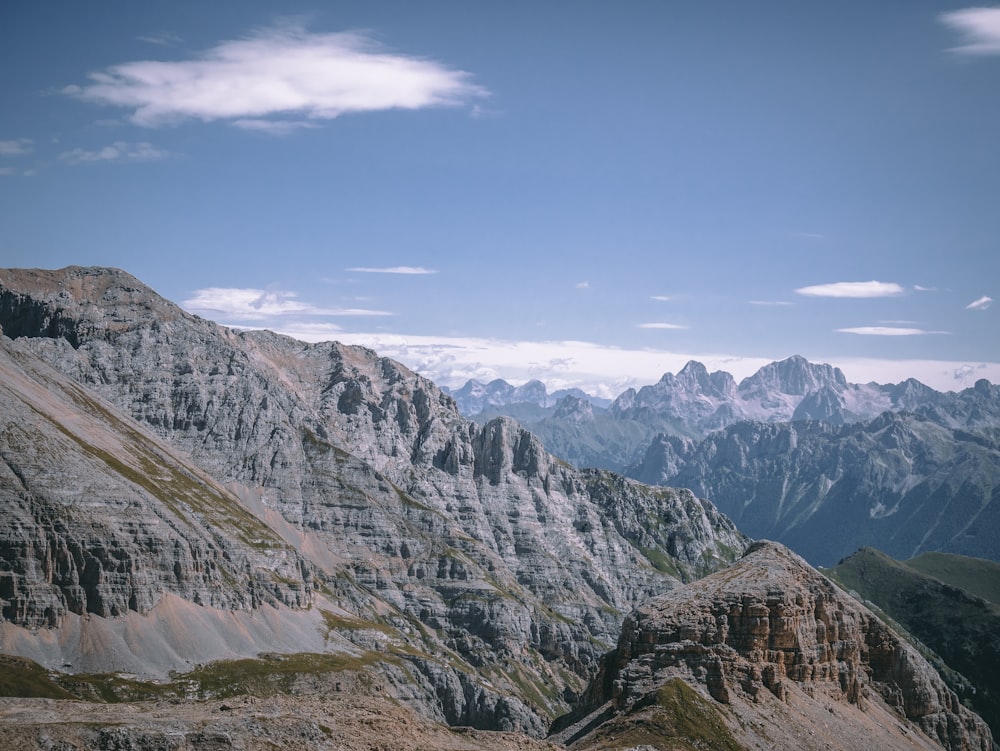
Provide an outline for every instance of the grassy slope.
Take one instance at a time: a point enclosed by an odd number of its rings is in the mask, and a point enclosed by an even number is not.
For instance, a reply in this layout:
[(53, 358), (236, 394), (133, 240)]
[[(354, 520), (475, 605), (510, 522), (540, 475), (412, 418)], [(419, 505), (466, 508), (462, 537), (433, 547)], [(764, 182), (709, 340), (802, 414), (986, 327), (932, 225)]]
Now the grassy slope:
[[(996, 737), (1000, 737), (1000, 605), (988, 601), (951, 582), (965, 583), (971, 590), (988, 591), (996, 588), (996, 581), (989, 581), (991, 568), (1000, 569), (996, 563), (958, 556), (921, 556), (916, 566), (897, 561), (874, 549), (864, 548), (824, 573), (877, 606), (938, 654), (950, 668), (961, 674), (976, 687), (975, 692), (964, 691), (949, 680), (964, 701), (987, 721)], [(947, 582), (923, 572), (923, 568), (935, 569), (949, 578)]]
[(381, 661), (393, 661), (395, 657), (368, 652), (357, 657), (334, 654), (263, 655), (256, 659), (226, 660), (198, 667), (187, 673), (174, 675), (169, 682), (146, 682), (133, 680), (114, 674), (68, 674), (50, 670), (24, 658), (0, 655), (0, 696), (69, 699), (109, 703), (178, 698), (225, 698), (242, 695), (265, 696), (296, 693), (296, 681), (307, 679), (337, 685), (336, 679), (343, 675), (363, 676)]
[(1000, 605), (1000, 563), (988, 560), (938, 552), (929, 552), (904, 562), (906, 566), (953, 586), (961, 588), (996, 605)]

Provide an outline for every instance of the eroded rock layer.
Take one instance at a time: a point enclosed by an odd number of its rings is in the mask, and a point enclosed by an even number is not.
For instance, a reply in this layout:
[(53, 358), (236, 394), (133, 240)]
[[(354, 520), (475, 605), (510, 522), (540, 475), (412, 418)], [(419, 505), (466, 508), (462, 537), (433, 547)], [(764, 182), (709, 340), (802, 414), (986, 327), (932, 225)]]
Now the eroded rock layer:
[[(590, 722), (582, 712), (562, 735), (582, 748), (594, 747), (601, 723), (620, 721), (661, 701), (664, 687), (679, 678), (715, 702), (735, 738), (748, 745), (795, 748), (933, 748), (991, 750), (992, 738), (984, 722), (965, 708), (921, 655), (868, 610), (782, 545), (762, 541), (751, 546), (744, 557), (730, 568), (657, 597), (634, 611), (625, 621), (617, 649), (609, 655), (589, 692)], [(886, 736), (864, 742), (864, 734), (880, 727)]]

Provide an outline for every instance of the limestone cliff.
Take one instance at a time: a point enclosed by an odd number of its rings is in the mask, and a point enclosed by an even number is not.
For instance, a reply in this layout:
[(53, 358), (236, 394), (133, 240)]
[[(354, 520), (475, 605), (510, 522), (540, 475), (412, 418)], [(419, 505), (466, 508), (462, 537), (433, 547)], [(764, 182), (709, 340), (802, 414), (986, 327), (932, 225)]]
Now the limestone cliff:
[[(726, 565), (747, 543), (725, 516), (688, 492), (648, 487), (606, 472), (580, 472), (549, 456), (533, 436), (505, 418), (478, 427), (459, 415), (452, 400), (430, 382), (369, 350), (332, 343), (310, 345), (267, 332), (236, 332), (187, 314), (120, 270), (71, 268), (56, 271), (0, 270), (0, 325), (23, 357), (37, 356), (194, 464), (228, 500), (234, 498), (304, 560), (313, 585), (337, 610), (376, 628), (339, 630), (365, 647), (384, 629), (411, 667), (419, 696), (435, 696), (431, 712), (451, 723), (542, 731), (546, 717), (563, 710), (617, 636), (623, 614), (651, 595)], [(0, 540), (17, 562), (34, 554), (9, 545), (20, 533), (7, 528)], [(36, 513), (24, 519), (29, 534), (42, 523)], [(19, 622), (39, 617), (24, 611)], [(98, 535), (85, 545), (101, 545)]]
[[(962, 706), (931, 666), (907, 643), (868, 610), (786, 548), (775, 543), (763, 542), (752, 545), (742, 559), (730, 568), (656, 597), (633, 612), (625, 621), (617, 649), (608, 655), (589, 691), (587, 708), (560, 722), (558, 737), (578, 748), (604, 748), (614, 734), (648, 742), (659, 733), (669, 736), (676, 722), (656, 715), (664, 703), (684, 696), (685, 711), (702, 713), (701, 732), (713, 728), (715, 747), (754, 747), (799, 749), (932, 748), (991, 750), (992, 738), (984, 722)], [(678, 689), (678, 679), (687, 686), (687, 695)]]

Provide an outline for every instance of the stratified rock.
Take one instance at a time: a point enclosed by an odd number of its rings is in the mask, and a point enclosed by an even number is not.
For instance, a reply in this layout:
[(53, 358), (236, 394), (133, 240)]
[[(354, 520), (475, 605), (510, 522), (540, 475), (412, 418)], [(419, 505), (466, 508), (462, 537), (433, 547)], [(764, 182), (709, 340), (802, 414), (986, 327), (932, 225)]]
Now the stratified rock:
[(246, 510), (237, 497), (106, 402), (57, 373), (5, 337), (0, 337), (0, 546), (0, 619), (31, 628), (61, 626), (67, 614), (112, 617), (148, 613), (165, 594), (172, 593), (198, 604), (231, 610), (248, 610), (266, 604), (304, 608), (312, 603), (311, 568), (291, 545)]
[[(334, 343), (306, 344), (266, 331), (236, 332), (188, 314), (120, 270), (71, 267), (57, 271), (0, 270), (0, 324), (20, 351), (40, 357), (188, 458), (308, 562), (317, 587), (353, 618), (382, 627), (406, 655), (415, 680), (436, 698), (427, 712), (452, 721), (539, 731), (550, 716), (561, 711), (617, 637), (623, 614), (652, 594), (726, 565), (748, 542), (712, 505), (686, 492), (644, 486), (606, 472), (581, 472), (552, 457), (531, 434), (506, 417), (479, 426), (460, 416), (453, 401), (429, 381), (367, 349)], [(369, 647), (371, 629), (341, 629), (344, 634)], [(30, 535), (44, 522), (29, 514), (24, 523)], [(25, 555), (15, 551), (11, 567)]]
[(678, 678), (726, 711), (716, 713), (742, 745), (775, 748), (931, 748), (991, 750), (992, 738), (984, 722), (962, 706), (931, 666), (908, 644), (868, 610), (786, 548), (775, 543), (763, 542), (752, 545), (742, 559), (729, 568), (655, 598), (627, 617), (617, 649), (608, 656), (588, 695), (590, 714), (584, 711), (559, 723), (560, 739), (576, 743), (573, 748), (598, 748), (602, 726), (627, 727), (629, 717), (663, 702), (662, 689)]

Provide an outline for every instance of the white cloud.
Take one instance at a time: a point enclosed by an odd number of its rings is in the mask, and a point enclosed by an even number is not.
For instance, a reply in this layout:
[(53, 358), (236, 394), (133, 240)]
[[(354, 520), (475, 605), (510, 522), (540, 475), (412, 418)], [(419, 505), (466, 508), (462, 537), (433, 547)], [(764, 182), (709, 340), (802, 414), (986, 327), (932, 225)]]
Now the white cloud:
[(580, 281), (582, 282), (579, 282), (574, 286), (578, 289), (589, 289), (590, 285), (589, 281)]
[[(665, 372), (678, 372), (690, 359), (703, 363), (710, 371), (727, 370), (739, 381), (765, 365), (794, 353), (785, 352), (770, 358), (713, 353), (686, 353), (651, 348), (631, 349), (575, 340), (521, 341), (450, 336), (410, 335), (379, 332), (346, 332), (330, 322), (296, 320), (293, 316), (352, 314), (388, 315), (380, 311), (337, 311), (301, 303), (293, 293), (258, 290), (218, 288), (201, 290), (183, 305), (194, 312), (204, 312), (208, 318), (241, 316), (250, 324), (233, 328), (267, 328), (309, 343), (334, 339), (348, 345), (364, 346), (402, 363), (439, 384), (458, 388), (472, 377), (484, 382), (501, 377), (514, 384), (537, 378), (545, 382), (550, 390), (575, 387), (599, 396), (613, 398), (626, 389), (656, 383)], [(955, 387), (955, 381), (973, 372), (996, 383), (1000, 382), (1000, 363), (981, 362), (973, 363), (926, 360), (890, 360), (842, 357), (833, 359), (800, 351), (814, 363), (829, 363), (840, 368), (851, 382), (897, 383), (913, 376), (933, 388), (945, 390)], [(265, 314), (273, 314), (270, 322), (260, 321)]]
[(987, 296), (983, 296), (967, 305), (965, 309), (976, 310), (984, 310), (990, 307), (993, 301), (991, 297)]
[(902, 294), (904, 290), (899, 284), (874, 281), (867, 282), (841, 282), (809, 286), (796, 289), (795, 292), (800, 295), (811, 296), (843, 298), (870, 298), (896, 296)]
[(936, 288), (923, 286), (918, 284), (914, 284), (912, 288), (916, 291), (925, 292), (932, 291), (936, 291)]
[(345, 270), (351, 272), (391, 274), (410, 275), (425, 275), (439, 273), (435, 270), (421, 267), (401, 266), (393, 267), (352, 267)]
[(58, 156), (60, 160), (72, 165), (105, 161), (151, 161), (168, 158), (171, 154), (160, 149), (147, 142), (133, 142), (117, 141), (112, 144), (97, 150), (87, 150), (79, 148), (64, 152)]
[(470, 82), (468, 72), (450, 69), (434, 61), (384, 51), (361, 32), (309, 33), (299, 26), (285, 25), (257, 31), (240, 39), (222, 42), (195, 59), (169, 62), (139, 61), (121, 64), (90, 74), (89, 84), (65, 87), (64, 93), (85, 100), (131, 110), (130, 120), (137, 125), (154, 126), (186, 120), (239, 122), (243, 125), (268, 119), (328, 120), (345, 113), (461, 105), (489, 92)]
[(22, 139), (8, 140), (0, 141), (0, 156), (17, 156), (26, 155), (32, 152), (33, 148), (33, 143), (32, 139), (20, 138)]
[(991, 55), (1000, 54), (1000, 7), (970, 7), (942, 14), (939, 19), (962, 34), (964, 43), (950, 50), (954, 52), (971, 55)]
[(673, 330), (685, 329), (689, 327), (686, 326), (662, 322), (651, 322), (647, 323), (643, 323), (637, 324), (637, 328), (646, 329)]
[[(546, 383), (550, 390), (577, 387), (595, 395), (612, 398), (629, 388), (655, 383), (666, 372), (678, 372), (690, 359), (702, 362), (710, 371), (726, 370), (739, 380), (753, 374), (761, 367), (790, 353), (784, 353), (771, 359), (711, 353), (686, 353), (652, 349), (629, 349), (579, 341), (518, 341), (461, 337), (414, 336), (382, 333), (338, 333), (333, 337), (342, 343), (368, 347), (383, 355), (397, 360), (439, 384), (457, 388), (471, 378), (486, 382), (500, 376), (512, 383), (522, 383), (535, 377)], [(898, 383), (912, 376), (934, 388), (945, 390), (955, 388), (956, 373), (965, 363), (928, 360), (892, 360), (811, 356), (811, 362), (835, 364), (853, 382)], [(1000, 363), (978, 363), (974, 366), (979, 377), (1000, 383)], [(305, 341), (327, 341), (331, 336), (318, 334), (295, 336)], [(294, 335), (293, 330), (281, 328), (279, 332)]]
[(276, 321), (288, 316), (387, 316), (392, 314), (386, 311), (355, 308), (327, 308), (299, 301), (295, 292), (266, 290), (247, 288), (204, 288), (196, 291), (193, 297), (184, 301), (181, 305), (187, 310), (213, 318), (217, 316), (236, 321)]
[(656, 301), (665, 302), (669, 301), (672, 299), (670, 296), (660, 295), (656, 295), (649, 298)]
[(909, 336), (933, 334), (946, 334), (950, 332), (942, 331), (932, 331), (916, 328), (911, 328), (892, 326), (865, 326), (863, 327), (857, 327), (836, 329), (837, 332), (861, 335), (880, 336)]
[(755, 300), (751, 300), (748, 302), (752, 305), (761, 306), (790, 306), (794, 303), (787, 301), (775, 301)]

